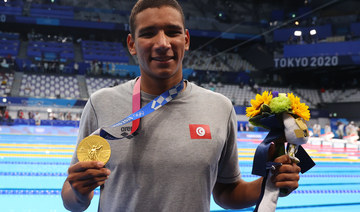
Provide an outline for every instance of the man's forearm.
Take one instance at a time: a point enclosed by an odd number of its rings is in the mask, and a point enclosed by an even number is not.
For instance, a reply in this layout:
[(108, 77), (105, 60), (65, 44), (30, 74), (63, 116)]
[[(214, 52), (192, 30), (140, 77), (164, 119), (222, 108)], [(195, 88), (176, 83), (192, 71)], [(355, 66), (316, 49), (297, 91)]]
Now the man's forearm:
[(215, 201), (221, 206), (227, 209), (237, 209), (246, 208), (255, 205), (260, 195), (261, 191), (261, 186), (263, 178), (260, 178), (254, 181), (248, 182), (242, 180), (235, 184), (229, 184), (231, 185), (223, 184), (216, 184), (213, 192)]
[(83, 211), (87, 209), (90, 204), (92, 198), (94, 194), (93, 190), (88, 196), (82, 196), (79, 194), (77, 195), (73, 189), (68, 181), (65, 181), (64, 185), (63, 186), (61, 194), (63, 202), (64, 207), (68, 210), (71, 211)]

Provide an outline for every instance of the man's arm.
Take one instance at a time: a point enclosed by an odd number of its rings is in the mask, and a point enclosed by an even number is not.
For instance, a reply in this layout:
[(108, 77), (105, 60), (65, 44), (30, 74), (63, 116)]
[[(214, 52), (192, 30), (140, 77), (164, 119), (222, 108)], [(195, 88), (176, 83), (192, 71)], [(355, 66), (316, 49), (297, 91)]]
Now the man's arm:
[(101, 162), (89, 161), (91, 162), (79, 162), (71, 166), (68, 170), (68, 176), (63, 186), (61, 194), (63, 201), (64, 207), (69, 210), (74, 211), (84, 211), (89, 206), (94, 194), (94, 189), (99, 186), (104, 184), (110, 173), (109, 169), (104, 168), (104, 164)]
[[(242, 179), (235, 183), (230, 184), (216, 183), (213, 192), (214, 199), (216, 203), (223, 207), (227, 209), (237, 209), (249, 207), (256, 204), (261, 192), (261, 186), (263, 178), (260, 178), (256, 180), (251, 182), (247, 182)], [(274, 170), (274, 174), (272, 180), (276, 187), (281, 188), (286, 188), (291, 191), (295, 190), (298, 186), (300, 167), (295, 164), (291, 162), (291, 160), (288, 155), (282, 155), (274, 160), (274, 162), (281, 163), (284, 165), (278, 167)]]
[(63, 185), (61, 194), (63, 201), (64, 207), (70, 211), (83, 211), (87, 209), (90, 204), (92, 197), (93, 199), (94, 191), (90, 192), (88, 196), (84, 196), (82, 197), (79, 195), (77, 195), (75, 190), (73, 190), (69, 182), (66, 180)]
[(262, 180), (264, 178), (260, 178), (251, 182), (247, 182), (241, 179), (238, 182), (229, 184), (216, 183), (213, 191), (213, 196), (216, 203), (226, 209), (235, 209), (246, 208), (256, 204), (256, 202), (260, 195)]

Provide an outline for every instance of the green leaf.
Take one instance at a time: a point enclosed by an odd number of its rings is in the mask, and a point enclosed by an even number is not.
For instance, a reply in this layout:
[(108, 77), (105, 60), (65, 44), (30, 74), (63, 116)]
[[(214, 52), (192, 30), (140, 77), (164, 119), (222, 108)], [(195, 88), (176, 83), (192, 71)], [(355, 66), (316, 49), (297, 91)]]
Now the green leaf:
[(266, 112), (270, 113), (271, 111), (270, 107), (266, 104), (262, 104), (260, 111), (262, 112)]

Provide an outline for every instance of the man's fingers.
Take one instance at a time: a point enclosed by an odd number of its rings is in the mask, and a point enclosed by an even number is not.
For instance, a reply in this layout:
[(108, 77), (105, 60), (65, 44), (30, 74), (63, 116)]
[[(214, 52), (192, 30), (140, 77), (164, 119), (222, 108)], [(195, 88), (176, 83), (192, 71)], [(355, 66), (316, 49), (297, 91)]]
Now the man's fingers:
[(101, 176), (103, 177), (98, 177), (85, 180), (79, 181), (75, 181), (72, 185), (73, 187), (80, 188), (90, 187), (94, 185), (96, 186), (96, 187), (105, 183), (105, 179), (106, 181), (108, 178), (108, 176)]
[[(294, 163), (290, 164), (283, 164), (283, 165), (276, 168), (271, 179), (275, 186), (279, 188), (286, 188), (290, 191), (297, 189), (299, 185), (298, 182), (300, 178), (299, 173), (301, 168)], [(286, 157), (279, 158), (279, 161), (282, 161), (283, 163), (288, 162), (288, 158)]]
[(287, 155), (286, 154), (281, 156), (280, 156), (275, 159), (274, 162), (279, 163), (286, 164), (290, 164), (292, 163), (291, 158)]
[(297, 164), (293, 163), (294, 164), (282, 164), (281, 166), (277, 166), (273, 172), (273, 176), (271, 177), (275, 177), (281, 174), (290, 174), (299, 175), (301, 169)]
[(298, 181), (300, 179), (299, 174), (293, 173), (282, 173), (275, 176), (274, 174), (273, 178), (272, 178), (274, 182), (279, 182), (294, 181)]
[(108, 177), (107, 176), (105, 177), (100, 177), (87, 180), (81, 181), (76, 181), (71, 184), (72, 187), (78, 192), (83, 195), (87, 195), (99, 186), (103, 185)]
[(293, 173), (280, 173), (280, 174), (272, 176), (272, 178), (271, 179), (275, 186), (279, 188), (286, 188), (292, 191), (298, 188), (299, 186), (299, 182), (298, 184), (299, 178), (300, 180), (299, 174)]
[(84, 172), (84, 176), (78, 179), (81, 180), (91, 179), (94, 178), (105, 177), (107, 178), (110, 174), (111, 173), (109, 169), (103, 168), (99, 170), (93, 169), (88, 169)]
[(73, 181), (81, 181), (95, 178), (102, 177), (106, 177), (110, 175), (110, 170), (106, 168), (103, 168), (99, 169), (87, 169), (82, 172), (79, 172), (69, 173), (68, 177), (68, 181), (71, 183)]
[(291, 191), (296, 190), (299, 186), (298, 181), (286, 181), (282, 182), (278, 182), (274, 183), (276, 187), (281, 188), (285, 188)]
[(92, 161), (85, 162), (79, 162), (69, 167), (67, 180), (73, 188), (79, 193), (83, 195), (87, 195), (91, 192), (97, 187), (104, 184), (106, 180), (111, 173), (109, 169), (104, 168), (104, 163), (100, 162)]
[(67, 178), (68, 183), (69, 182), (73, 189), (74, 189), (78, 192), (83, 195), (86, 195), (93, 191), (97, 186), (103, 185), (108, 178), (110, 174), (110, 170), (105, 168), (100, 168), (102, 169), (86, 169), (85, 171), (81, 172), (74, 172), (69, 174)]
[(294, 163), (290, 164), (285, 164), (283, 163), (282, 165), (277, 167), (276, 171), (278, 172), (276, 173), (298, 173), (302, 170), (301, 169), (298, 165)]
[(86, 161), (84, 162), (79, 162), (73, 165), (68, 169), (68, 173), (77, 172), (83, 172), (84, 170), (91, 169), (99, 169), (103, 167), (104, 167), (105, 164), (103, 162), (95, 161)]

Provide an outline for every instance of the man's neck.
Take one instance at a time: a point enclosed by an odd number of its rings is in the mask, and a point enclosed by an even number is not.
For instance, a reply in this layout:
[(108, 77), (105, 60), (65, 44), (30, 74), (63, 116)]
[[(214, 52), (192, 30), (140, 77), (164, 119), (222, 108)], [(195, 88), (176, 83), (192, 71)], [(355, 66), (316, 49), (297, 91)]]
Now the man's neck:
[[(159, 95), (168, 90), (174, 86), (178, 83), (179, 83), (181, 79), (174, 78), (168, 79), (155, 79), (144, 76), (142, 76), (141, 79), (141, 90), (149, 94), (154, 95)], [(185, 82), (184, 87), (185, 89), (186, 84)]]

